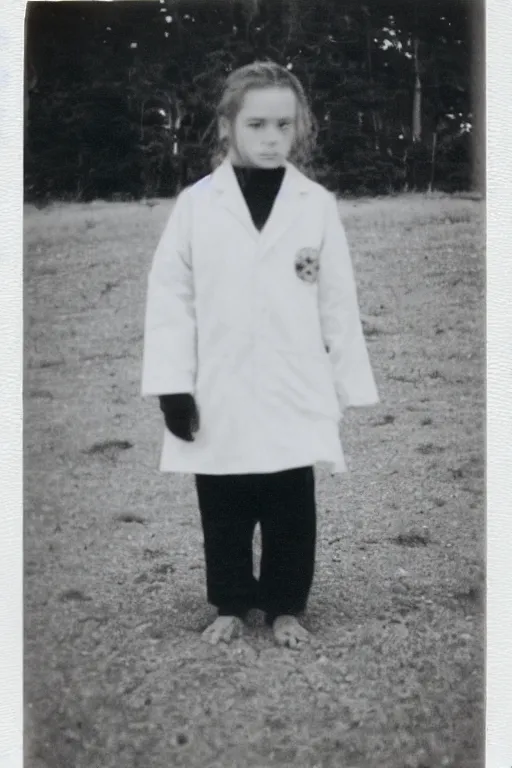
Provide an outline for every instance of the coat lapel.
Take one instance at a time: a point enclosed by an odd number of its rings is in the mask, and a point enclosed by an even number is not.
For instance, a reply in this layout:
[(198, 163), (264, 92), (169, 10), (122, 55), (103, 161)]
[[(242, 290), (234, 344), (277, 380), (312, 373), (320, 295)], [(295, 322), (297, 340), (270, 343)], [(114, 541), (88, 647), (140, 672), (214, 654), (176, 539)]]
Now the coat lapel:
[(261, 244), (262, 250), (268, 250), (294, 223), (303, 210), (302, 204), (309, 190), (310, 181), (292, 165), (288, 162), (282, 184), (269, 217), (261, 233)]
[(286, 163), (286, 170), (282, 184), (268, 219), (260, 233), (256, 228), (253, 222), (247, 205), (230, 161), (226, 159), (212, 174), (212, 184), (219, 203), (238, 219), (253, 239), (260, 240), (261, 250), (268, 250), (293, 224), (295, 220), (302, 210), (301, 203), (308, 193), (310, 181), (290, 163)]
[(221, 205), (240, 221), (250, 235), (255, 239), (260, 236), (253, 222), (248, 208), (231, 163), (227, 159), (212, 173), (212, 184), (219, 203)]

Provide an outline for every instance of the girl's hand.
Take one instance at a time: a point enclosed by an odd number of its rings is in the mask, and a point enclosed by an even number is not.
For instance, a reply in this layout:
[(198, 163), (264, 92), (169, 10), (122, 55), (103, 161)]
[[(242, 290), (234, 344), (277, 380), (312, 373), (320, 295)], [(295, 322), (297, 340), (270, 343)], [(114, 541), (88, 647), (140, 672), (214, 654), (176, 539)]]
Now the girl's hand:
[(199, 415), (196, 403), (194, 397), (188, 393), (181, 393), (177, 394), (163, 395), (159, 396), (160, 408), (164, 415), (166, 426), (170, 432), (180, 439), (189, 442), (194, 441), (194, 434), (199, 430)]

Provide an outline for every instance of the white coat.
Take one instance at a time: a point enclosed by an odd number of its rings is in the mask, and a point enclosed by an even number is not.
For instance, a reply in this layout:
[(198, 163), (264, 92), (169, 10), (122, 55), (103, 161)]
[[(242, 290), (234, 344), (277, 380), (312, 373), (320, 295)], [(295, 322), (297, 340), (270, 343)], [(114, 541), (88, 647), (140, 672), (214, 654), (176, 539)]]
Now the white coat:
[(155, 254), (149, 276), (145, 323), (142, 396), (188, 392), (195, 396), (200, 415), (200, 428), (193, 443), (183, 442), (166, 429), (160, 467), (162, 471), (208, 474), (264, 473), (327, 462), (334, 471), (346, 471), (338, 426), (345, 407), (376, 404), (378, 396), (362, 331), (355, 282), (346, 239), (333, 195), (288, 164), (273, 209), (261, 233), (254, 226), (231, 163), (227, 160), (211, 174), (183, 191), (178, 197)]

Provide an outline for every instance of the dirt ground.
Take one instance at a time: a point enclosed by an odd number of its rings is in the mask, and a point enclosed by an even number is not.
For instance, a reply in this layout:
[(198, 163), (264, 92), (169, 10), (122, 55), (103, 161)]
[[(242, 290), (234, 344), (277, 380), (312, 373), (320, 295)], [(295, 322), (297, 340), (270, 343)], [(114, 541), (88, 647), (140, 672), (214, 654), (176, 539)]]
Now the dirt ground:
[(214, 614), (205, 600), (201, 531), (191, 478), (158, 473), (162, 423), (156, 402), (139, 398), (146, 277), (152, 254), (170, 208), (170, 202), (26, 207), (25, 225), (25, 768), (274, 768), (482, 768), (484, 731), (484, 513), (485, 280), (483, 203), (466, 199), (412, 196), (341, 204), (356, 269), (364, 325), (382, 401), (379, 407), (349, 411), (341, 432), (351, 472), (341, 477), (317, 472), (319, 520), (318, 569), (305, 623), (314, 635), (308, 648), (300, 652), (277, 649), (259, 614), (254, 614), (243, 638), (228, 648), (206, 646), (199, 635)]

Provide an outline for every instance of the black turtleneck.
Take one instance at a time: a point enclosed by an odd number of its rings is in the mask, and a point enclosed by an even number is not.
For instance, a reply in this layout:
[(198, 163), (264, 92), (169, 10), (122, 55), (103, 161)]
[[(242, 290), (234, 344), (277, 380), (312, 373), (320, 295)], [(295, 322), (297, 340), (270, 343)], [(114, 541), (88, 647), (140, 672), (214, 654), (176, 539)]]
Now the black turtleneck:
[(262, 229), (269, 216), (278, 193), (285, 173), (285, 168), (281, 167), (269, 169), (243, 166), (234, 166), (234, 171), (255, 225), (258, 230)]

